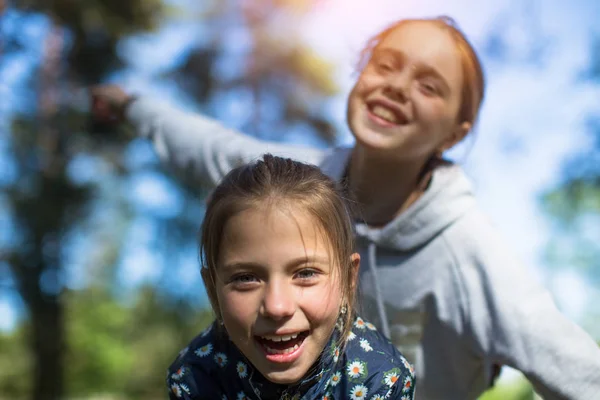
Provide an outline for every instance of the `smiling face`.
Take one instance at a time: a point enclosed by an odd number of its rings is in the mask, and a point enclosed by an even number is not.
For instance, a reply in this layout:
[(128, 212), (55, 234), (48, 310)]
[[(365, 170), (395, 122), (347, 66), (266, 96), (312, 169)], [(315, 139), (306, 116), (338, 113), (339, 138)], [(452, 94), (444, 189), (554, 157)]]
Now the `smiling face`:
[(329, 340), (337, 320), (343, 297), (339, 277), (339, 265), (331, 254), (331, 243), (322, 236), (318, 221), (301, 207), (272, 205), (254, 205), (234, 215), (225, 223), (216, 273), (215, 287), (218, 305), (222, 320), (230, 338), (233, 342), (264, 377), (275, 383), (288, 384), (296, 382), (302, 378), (316, 361)]
[(363, 70), (349, 97), (348, 106), (348, 122), (359, 146), (384, 156), (402, 159), (427, 159), (436, 153), (450, 148), (466, 134), (472, 125), (468, 122), (459, 121), (458, 115), (460, 110), (463, 85), (463, 72), (460, 55), (455, 41), (448, 31), (433, 23), (424, 20), (401, 24), (382, 39), (374, 49), (369, 61)]

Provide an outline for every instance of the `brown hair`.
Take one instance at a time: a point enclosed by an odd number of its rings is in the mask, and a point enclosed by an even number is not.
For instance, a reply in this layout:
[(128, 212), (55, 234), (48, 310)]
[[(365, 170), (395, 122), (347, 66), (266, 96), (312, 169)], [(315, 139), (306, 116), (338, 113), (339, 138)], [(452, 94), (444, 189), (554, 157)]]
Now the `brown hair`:
[(447, 16), (441, 16), (434, 18), (412, 19), (404, 19), (396, 22), (370, 39), (361, 51), (359, 56), (358, 69), (359, 72), (365, 68), (369, 61), (373, 52), (382, 41), (391, 33), (398, 28), (413, 22), (424, 22), (431, 23), (447, 31), (455, 41), (457, 49), (461, 57), (464, 80), (461, 96), (462, 102), (458, 114), (459, 122), (468, 122), (474, 125), (477, 119), (481, 105), (483, 101), (485, 89), (485, 79), (482, 65), (476, 52), (471, 44), (453, 19)]
[(355, 315), (355, 277), (351, 262), (351, 256), (354, 251), (353, 228), (347, 203), (344, 199), (341, 188), (315, 166), (267, 154), (260, 160), (231, 170), (216, 188), (210, 197), (201, 230), (200, 249), (203, 268), (207, 268), (203, 274), (204, 282), (211, 305), (218, 319), (220, 315), (216, 291), (217, 268), (224, 229), (228, 220), (241, 211), (260, 205), (286, 204), (302, 208), (315, 218), (324, 237), (328, 240), (334, 256), (334, 261), (339, 266), (340, 288), (342, 295), (342, 305), (346, 306), (346, 312), (342, 315), (344, 328), (340, 340), (347, 337)]

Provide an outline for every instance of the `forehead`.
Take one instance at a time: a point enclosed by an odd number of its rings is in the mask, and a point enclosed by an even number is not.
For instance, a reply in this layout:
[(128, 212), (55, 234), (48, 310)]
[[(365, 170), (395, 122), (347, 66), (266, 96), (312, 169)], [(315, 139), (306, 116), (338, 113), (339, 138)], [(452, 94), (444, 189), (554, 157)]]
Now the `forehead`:
[(460, 55), (455, 41), (447, 30), (431, 22), (415, 21), (402, 24), (387, 35), (377, 46), (377, 50), (391, 50), (401, 53), (409, 63), (427, 65), (438, 71), (451, 85), (462, 86), (462, 65)]
[(325, 254), (329, 252), (329, 241), (317, 218), (302, 207), (294, 206), (279, 203), (275, 204), (257, 205), (242, 211), (231, 217), (225, 224), (221, 249), (223, 255), (260, 252), (266, 250), (268, 254), (282, 258), (296, 256), (307, 251)]

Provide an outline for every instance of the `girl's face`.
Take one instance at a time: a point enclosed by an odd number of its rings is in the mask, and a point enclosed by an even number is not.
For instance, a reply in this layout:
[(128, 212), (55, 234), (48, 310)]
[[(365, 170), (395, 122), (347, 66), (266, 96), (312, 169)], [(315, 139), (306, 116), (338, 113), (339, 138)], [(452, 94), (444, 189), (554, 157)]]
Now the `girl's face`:
[[(219, 307), (225, 328), (233, 342), (264, 377), (275, 383), (288, 384), (299, 381), (316, 361), (326, 345), (334, 329), (342, 303), (339, 266), (331, 255), (329, 241), (322, 236), (318, 221), (300, 207), (254, 206), (230, 218), (225, 225), (217, 269), (216, 290)], [(358, 268), (358, 255), (354, 255), (352, 262), (354, 268)]]
[(450, 148), (470, 130), (470, 123), (456, 121), (461, 102), (461, 93), (463, 82), (461, 59), (454, 41), (449, 33), (432, 23), (424, 22), (410, 22), (398, 27), (377, 45), (349, 97), (348, 104), (348, 122), (359, 146), (386, 156), (401, 159), (427, 159), (437, 152)]

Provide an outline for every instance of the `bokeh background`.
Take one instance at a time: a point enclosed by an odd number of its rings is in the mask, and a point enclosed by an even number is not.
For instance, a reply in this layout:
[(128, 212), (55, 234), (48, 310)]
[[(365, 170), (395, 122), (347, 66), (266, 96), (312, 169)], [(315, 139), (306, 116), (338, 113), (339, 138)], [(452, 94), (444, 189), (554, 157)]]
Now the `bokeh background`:
[[(0, 399), (165, 399), (164, 372), (181, 347), (212, 319), (199, 274), (196, 235), (203, 216), (204, 194), (190, 181), (179, 179), (160, 166), (151, 146), (126, 128), (108, 129), (90, 121), (87, 86), (101, 82), (116, 82), (134, 93), (161, 98), (180, 107), (214, 116), (227, 125), (264, 139), (322, 146), (352, 142), (345, 124), (345, 99), (352, 84), (359, 50), (370, 36), (398, 18), (446, 14), (455, 18), (480, 53), (488, 78), (487, 96), (474, 137), (451, 153), (473, 179), (480, 202), (530, 270), (550, 289), (561, 310), (600, 340), (600, 26), (600, 3), (596, 0), (428, 0), (85, 0), (0, 0)], [(520, 374), (505, 368), (495, 389), (484, 395), (484, 399), (534, 399), (534, 393)]]

